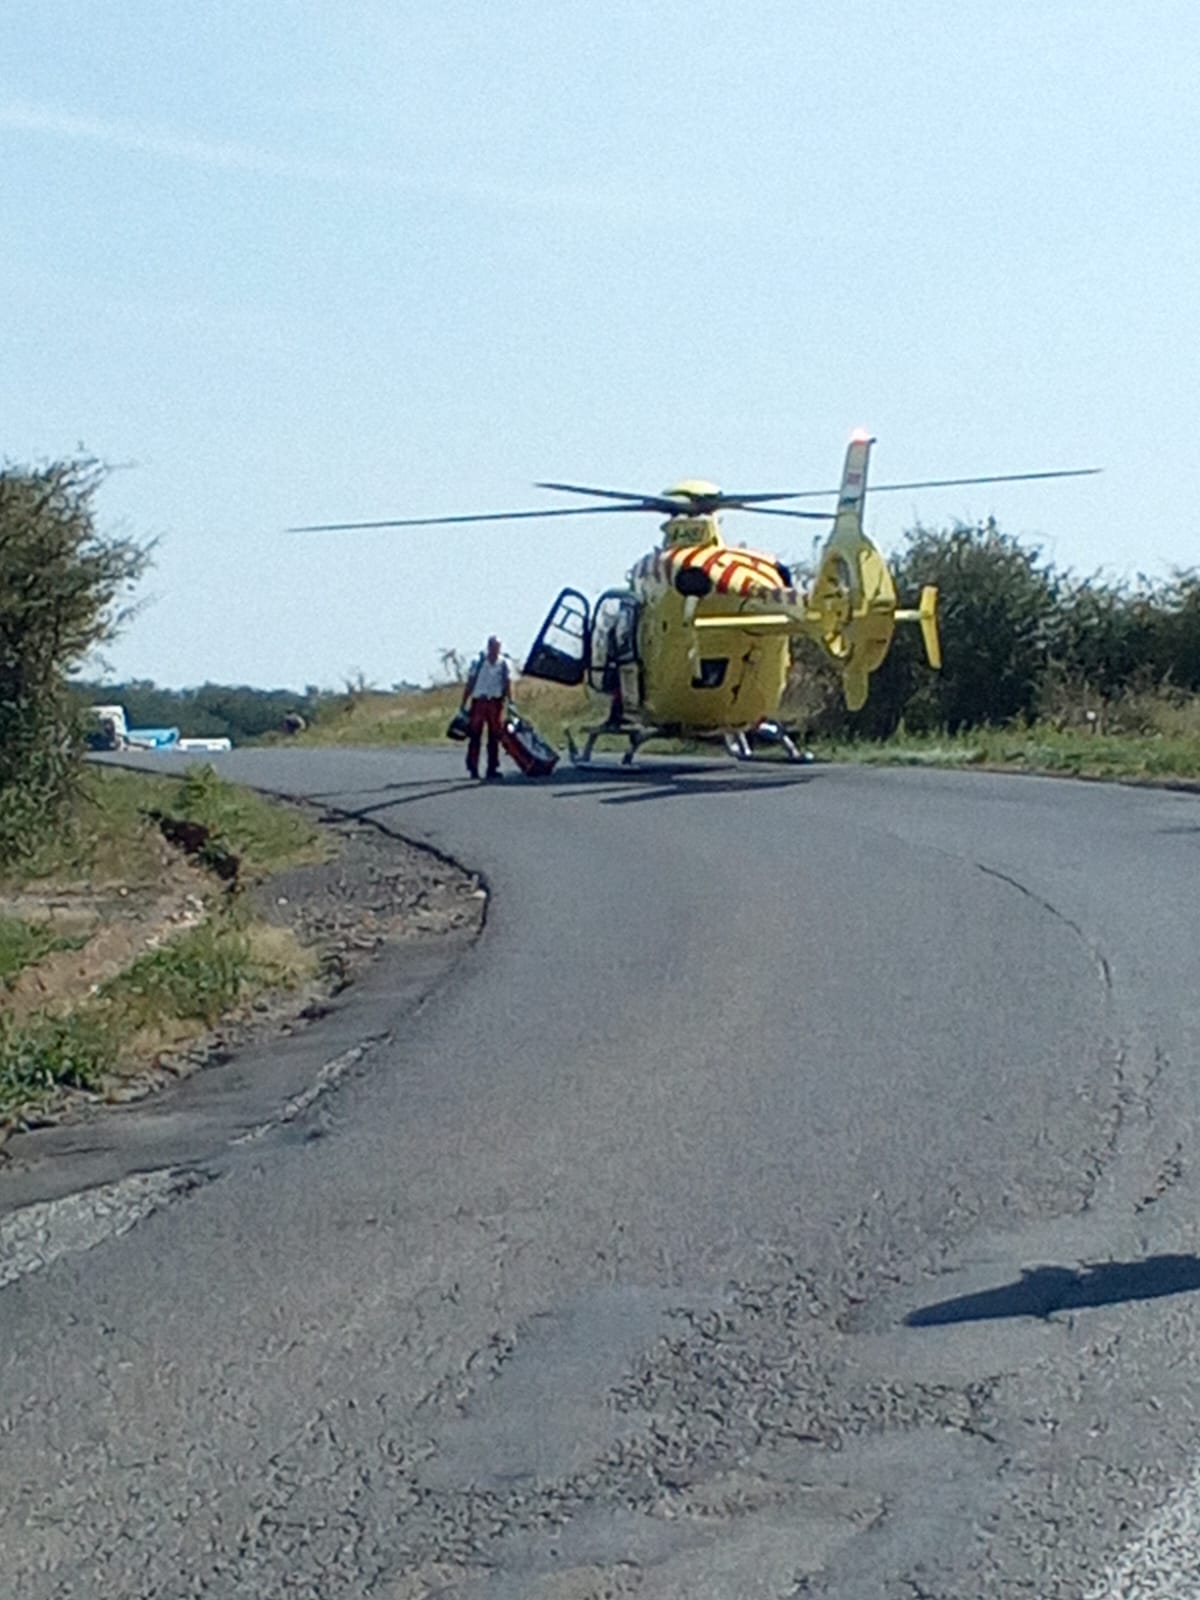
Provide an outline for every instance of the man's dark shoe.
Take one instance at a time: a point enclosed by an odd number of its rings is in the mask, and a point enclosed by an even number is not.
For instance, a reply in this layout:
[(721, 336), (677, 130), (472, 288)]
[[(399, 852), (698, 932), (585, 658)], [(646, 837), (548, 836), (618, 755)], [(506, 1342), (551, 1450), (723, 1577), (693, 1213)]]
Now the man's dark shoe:
[(496, 771), (488, 772), (486, 779), (487, 782), (496, 782), (503, 781), (503, 774), (498, 770)]
[(479, 774), (477, 770), (468, 768), (467, 771), (470, 778), (476, 781), (479, 781)]

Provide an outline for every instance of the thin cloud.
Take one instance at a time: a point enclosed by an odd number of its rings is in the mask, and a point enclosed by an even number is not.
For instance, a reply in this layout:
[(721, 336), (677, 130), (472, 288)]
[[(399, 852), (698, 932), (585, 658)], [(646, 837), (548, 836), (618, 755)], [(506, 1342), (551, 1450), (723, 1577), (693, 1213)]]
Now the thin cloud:
[(483, 204), (533, 210), (637, 215), (645, 213), (645, 205), (626, 192), (569, 185), (520, 185), (464, 182), (454, 178), (414, 174), (389, 164), (288, 156), (233, 141), (213, 141), (156, 126), (79, 114), (29, 102), (0, 101), (0, 128), (89, 144), (208, 169), (326, 185), (382, 188), (461, 199)]

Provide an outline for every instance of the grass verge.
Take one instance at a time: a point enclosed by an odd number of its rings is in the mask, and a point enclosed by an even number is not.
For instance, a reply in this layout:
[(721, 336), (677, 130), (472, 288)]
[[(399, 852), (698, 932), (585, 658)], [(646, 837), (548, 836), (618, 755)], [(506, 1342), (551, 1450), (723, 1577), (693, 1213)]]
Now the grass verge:
[(81, 1003), (18, 1022), (9, 1017), (0, 1017), (0, 1118), (32, 1109), (64, 1087), (101, 1092), (120, 1074), (126, 1075), (211, 1028), (243, 1002), (266, 990), (291, 987), (313, 973), (316, 963), (283, 930), (261, 927), (223, 911), (135, 962)]
[(1200, 782), (1200, 736), (1179, 734), (1103, 734), (1038, 725), (1023, 730), (977, 729), (953, 737), (944, 734), (919, 737), (900, 734), (883, 742), (825, 741), (813, 746), (820, 759), (871, 764), (943, 767), (979, 767), (991, 770), (1147, 783)]
[(299, 813), (220, 779), (211, 767), (192, 768), (180, 779), (112, 767), (88, 767), (73, 806), (62, 827), (0, 873), (0, 894), (44, 882), (139, 887), (155, 881), (162, 873), (161, 839), (154, 814), (200, 825), (240, 857), (244, 873), (251, 878), (300, 862), (320, 859), (327, 846), (324, 836)]
[[(32, 1113), (69, 1087), (111, 1093), (171, 1051), (200, 1036), (232, 1011), (264, 992), (294, 987), (314, 973), (315, 961), (288, 932), (259, 922), (247, 911), (245, 898), (203, 868), (215, 860), (235, 862), (237, 889), (280, 870), (328, 858), (328, 839), (299, 813), (221, 781), (210, 768), (193, 769), (182, 781), (118, 769), (89, 769), (68, 825), (0, 879), (0, 1121)], [(101, 946), (110, 951), (114, 927), (122, 931), (127, 958), (114, 973), (99, 961)], [(197, 844), (191, 865), (166, 841), (172, 836)], [(64, 905), (76, 931), (64, 935), (61, 921)], [(36, 1009), (17, 1001), (36, 995)]]

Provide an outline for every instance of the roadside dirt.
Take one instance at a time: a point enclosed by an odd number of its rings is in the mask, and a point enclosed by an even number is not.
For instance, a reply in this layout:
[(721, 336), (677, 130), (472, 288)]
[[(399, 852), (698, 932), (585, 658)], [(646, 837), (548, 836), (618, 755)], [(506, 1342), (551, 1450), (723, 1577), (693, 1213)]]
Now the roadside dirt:
[[(315, 959), (316, 975), (297, 987), (261, 993), (225, 1016), (217, 1027), (180, 1048), (157, 1055), (97, 1093), (68, 1090), (33, 1115), (0, 1124), (0, 1147), (11, 1132), (62, 1122), (84, 1108), (139, 1099), (213, 1063), (224, 1062), (244, 1046), (293, 1033), (323, 1016), (331, 999), (355, 981), (385, 946), (477, 934), (485, 918), (486, 892), (477, 878), (438, 856), (359, 823), (334, 821), (321, 819), (336, 843), (336, 857), (326, 863), (284, 871), (245, 891), (251, 911), (267, 925), (288, 930)], [(127, 890), (79, 885), (0, 899), (0, 914), (44, 924), (72, 946), (43, 956), (0, 993), (0, 1007), (19, 1019), (80, 1000), (139, 956), (202, 920), (213, 891), (213, 876), (164, 843), (162, 874), (152, 889)]]
[(0, 917), (16, 918), (43, 931), (64, 947), (51, 950), (0, 988), (0, 1010), (20, 1022), (40, 1011), (65, 1008), (95, 992), (96, 988), (142, 955), (204, 920), (204, 896), (212, 890), (204, 871), (186, 861), (163, 842), (159, 875), (154, 886), (129, 888), (78, 883), (0, 895)]

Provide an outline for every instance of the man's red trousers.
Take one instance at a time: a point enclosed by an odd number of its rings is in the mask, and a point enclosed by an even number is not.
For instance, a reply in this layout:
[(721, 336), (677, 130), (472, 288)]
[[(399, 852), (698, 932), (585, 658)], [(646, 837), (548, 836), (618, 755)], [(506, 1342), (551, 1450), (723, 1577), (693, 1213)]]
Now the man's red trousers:
[(487, 772), (490, 776), (499, 770), (499, 743), (504, 705), (503, 698), (479, 698), (471, 700), (469, 715), (469, 736), (466, 763), (468, 771), (473, 777), (479, 777), (479, 758), (482, 735), (485, 727), (487, 731)]

